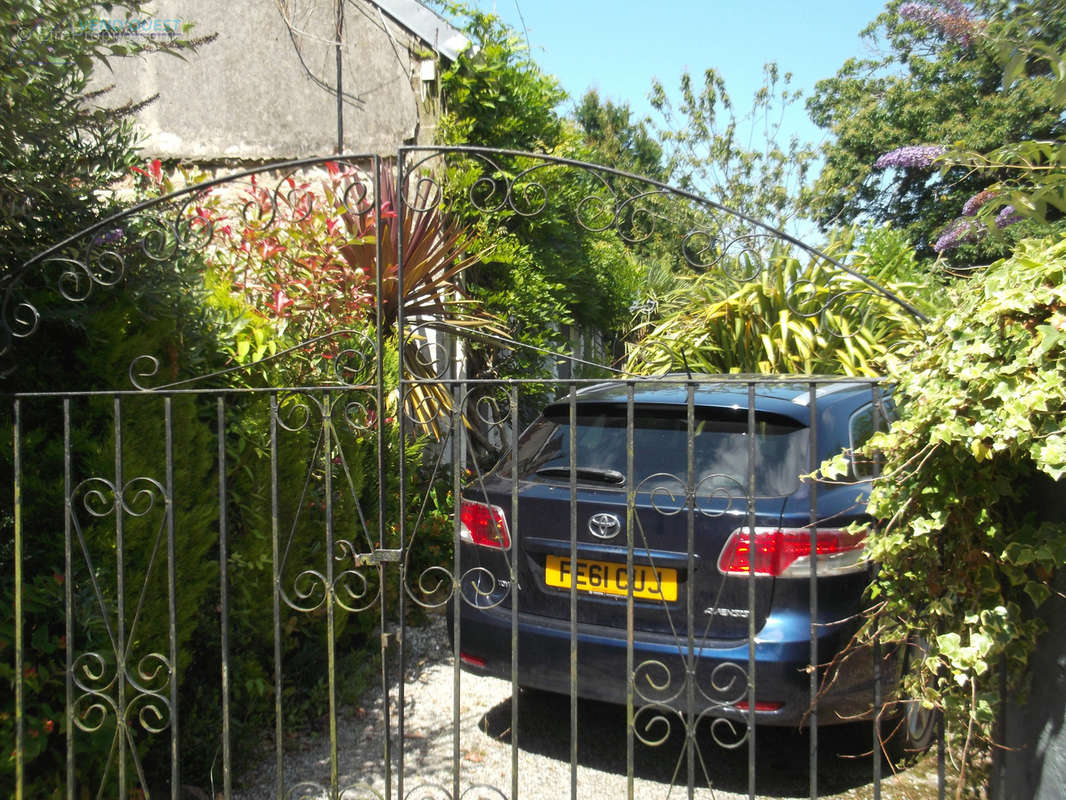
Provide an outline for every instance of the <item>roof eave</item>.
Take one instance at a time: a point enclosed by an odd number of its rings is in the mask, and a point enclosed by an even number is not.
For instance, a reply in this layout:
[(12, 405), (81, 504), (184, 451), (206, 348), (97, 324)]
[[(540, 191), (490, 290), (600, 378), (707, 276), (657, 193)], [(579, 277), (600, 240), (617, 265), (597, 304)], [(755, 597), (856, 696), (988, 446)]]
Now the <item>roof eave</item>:
[(456, 28), (434, 11), (413, 0), (369, 0), (395, 21), (417, 36), (440, 55), (452, 61), (456, 60), (460, 53), (470, 45), (470, 41)]

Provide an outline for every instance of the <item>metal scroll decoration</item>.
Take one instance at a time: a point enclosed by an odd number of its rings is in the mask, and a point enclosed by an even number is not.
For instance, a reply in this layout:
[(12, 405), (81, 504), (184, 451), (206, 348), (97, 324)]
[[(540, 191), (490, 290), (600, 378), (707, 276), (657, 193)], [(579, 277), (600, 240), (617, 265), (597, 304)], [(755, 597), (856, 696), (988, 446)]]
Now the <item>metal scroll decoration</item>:
[[(162, 563), (166, 557), (164, 511), (171, 501), (162, 483), (144, 475), (126, 481), (122, 487), (103, 477), (87, 478), (73, 488), (68, 499), (74, 549), (81, 553), (80, 563), (89, 591), (78, 615), (89, 632), (82, 635), (82, 640), (107, 644), (75, 654), (69, 670), (73, 691), (70, 698), (74, 724), (79, 732), (94, 734), (113, 727), (114, 738), (108, 767), (123, 758), (130, 760), (141, 784), (146, 786), (135, 735), (137, 731), (150, 736), (162, 734), (170, 728), (172, 714), (171, 695), (176, 672), (165, 641), (147, 639), (145, 614), (149, 597), (155, 595), (154, 583), (165, 568)], [(94, 559), (94, 545), (99, 535), (92, 532), (99, 525), (126, 527), (126, 535), (118, 537), (116, 549), (107, 548)], [(125, 553), (134, 524), (147, 533), (135, 538), (148, 552)], [(134, 562), (141, 581), (140, 587), (126, 584)]]
[[(680, 775), (686, 759), (693, 759), (708, 786), (713, 786), (710, 764), (704, 753), (698, 731), (705, 730), (715, 745), (724, 749), (737, 749), (749, 741), (748, 719), (736, 712), (736, 705), (747, 698), (749, 683), (748, 665), (730, 661), (703, 665), (699, 643), (708, 637), (710, 625), (721, 602), (720, 596), (715, 599), (705, 630), (695, 630), (694, 609), (687, 608), (685, 620), (675, 619), (675, 611), (664, 601), (662, 609), (676, 654), (674, 660), (647, 659), (635, 665), (631, 677), (637, 705), (631, 723), (634, 738), (646, 747), (663, 747), (672, 742), (679, 745), (673, 773), (674, 780)], [(648, 497), (651, 511), (664, 516), (694, 515), (711, 518), (720, 518), (738, 514), (745, 503), (746, 493), (742, 477), (723, 473), (705, 475), (695, 482), (670, 473), (658, 473), (645, 478), (636, 488), (636, 492)], [(647, 553), (652, 552), (640, 515), (636, 515), (634, 549)]]
[[(317, 395), (304, 392), (286, 392), (280, 396), (276, 419), (281, 433), (294, 434), (310, 444), (311, 452), (307, 459), (302, 482), (281, 542), (280, 559), (276, 566), (276, 584), (285, 605), (295, 611), (311, 614), (329, 604), (349, 613), (365, 612), (379, 601), (381, 589), (376, 569), (367, 563), (365, 555), (374, 549), (374, 537), (355, 486), (345, 444), (353, 436), (373, 430), (376, 414), (372, 394), (361, 391)], [(308, 542), (323, 537), (325, 545), (317, 564), (306, 563)]]
[[(411, 601), (425, 609), (445, 607), (457, 592), (463, 603), (480, 608), (498, 608), (510, 602), (515, 586), (516, 571), (513, 551), (503, 551), (485, 555), (485, 559), (495, 559), (494, 563), (467, 565), (459, 575), (450, 566), (437, 563), (425, 565), (411, 562), (417, 540), (433, 534), (430, 528), (440, 525), (442, 514), (453, 515), (453, 508), (431, 507), (431, 503), (440, 500), (428, 492), (422, 496), (418, 515), (409, 533), (409, 539), (404, 556), (404, 589)], [(436, 447), (437, 455), (425, 480), (427, 485), (434, 485), (442, 478), (451, 458), (463, 458), (459, 437), (461, 429), (469, 431), (476, 425), (480, 427), (482, 438), (504, 440), (512, 417), (512, 398), (485, 394), (483, 389), (471, 389), (454, 399), (447, 438)], [(467, 492), (484, 495), (485, 469), (472, 454), (470, 440), (465, 440), (471, 465)], [(501, 567), (506, 579), (497, 577)]]
[[(717, 270), (734, 284), (758, 280), (773, 268), (773, 256), (789, 251), (805, 253), (834, 276), (826, 290), (817, 293), (817, 304), (808, 281), (798, 281), (787, 289), (791, 307), (803, 316), (824, 318), (846, 312), (858, 295), (875, 296), (901, 308), (918, 320), (926, 320), (922, 313), (902, 299), (837, 260), (785, 232), (707, 198), (656, 181), (603, 166), (552, 156), (470, 147), (414, 147), (401, 149), (409, 196), (419, 187), (421, 201), (411, 206), (416, 213), (457, 200), (438, 176), (468, 170), (474, 174), (461, 183), (467, 187), (461, 200), (486, 217), (525, 219), (535, 217), (550, 209), (565, 210), (573, 223), (591, 232), (613, 232), (625, 243), (636, 246), (656, 238), (673, 243), (676, 267), (699, 273)], [(833, 336), (847, 334), (830, 326), (825, 331)]]
[[(417, 217), (453, 203), (452, 189), (442, 181), (450, 168), (464, 166), (476, 170), (465, 191), (465, 202), (480, 215), (526, 219), (566, 205), (575, 224), (589, 231), (614, 232), (628, 245), (640, 245), (656, 237), (674, 242), (677, 267), (699, 272), (715, 270), (734, 282), (756, 281), (771, 268), (769, 256), (779, 246), (805, 252), (838, 276), (836, 287), (825, 287), (814, 298), (811, 285), (801, 280), (789, 287), (790, 304), (799, 315), (822, 318), (827, 335), (848, 335), (830, 311), (845, 315), (862, 295), (879, 296), (923, 320), (917, 309), (839, 262), (783, 232), (703, 197), (613, 169), (557, 157), (474, 148), (410, 148), (400, 148), (402, 189), (397, 200)], [(353, 218), (374, 214), (375, 160), (361, 156), (337, 156), (285, 162), (204, 181), (138, 204), (100, 221), (42, 252), (0, 279), (0, 355), (10, 366), (18, 342), (34, 335), (43, 319), (35, 298), (49, 289), (67, 303), (86, 303), (94, 292), (121, 284), (133, 272), (149, 271), (194, 256), (210, 260), (224, 238), (238, 236), (255, 248), (281, 227), (309, 223), (324, 206)], [(246, 286), (241, 290), (258, 294), (254, 302), (281, 314), (293, 300), (281, 289)]]

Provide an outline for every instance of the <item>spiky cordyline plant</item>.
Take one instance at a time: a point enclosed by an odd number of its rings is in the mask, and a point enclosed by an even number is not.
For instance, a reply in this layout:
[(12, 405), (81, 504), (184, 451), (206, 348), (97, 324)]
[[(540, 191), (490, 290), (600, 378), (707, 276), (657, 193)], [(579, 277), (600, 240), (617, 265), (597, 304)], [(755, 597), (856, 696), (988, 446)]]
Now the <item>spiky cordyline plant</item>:
[[(232, 354), (243, 364), (283, 349), (262, 339), (263, 322), (288, 344), (324, 339), (373, 324), (380, 240), (383, 330), (387, 334), (405, 335), (403, 368), (407, 376), (428, 381), (437, 376), (437, 366), (419, 355), (423, 340), (408, 330), (413, 325), (439, 324), (451, 328), (474, 327), (503, 335), (496, 322), (462, 294), (457, 277), (482, 258), (484, 253), (469, 254), (472, 239), (465, 230), (447, 217), (432, 194), (435, 183), (426, 180), (400, 204), (394, 179), (386, 170), (377, 188), (380, 213), (376, 218), (370, 192), (352, 192), (363, 187), (365, 177), (354, 168), (328, 162), (328, 177), (318, 188), (289, 176), (287, 194), (252, 184), (239, 214), (227, 214), (219, 197), (196, 209), (199, 219), (207, 219), (226, 236), (212, 249), (213, 260), (228, 280), (230, 288), (257, 312), (258, 324), (247, 325), (247, 342), (238, 338)], [(450, 407), (450, 395), (442, 386), (428, 382), (411, 387), (409, 409), (416, 410), (416, 422), (439, 436), (438, 418)], [(262, 218), (271, 220), (261, 227), (249, 222), (248, 204), (258, 204)], [(403, 288), (399, 287), (399, 254), (403, 251)], [(396, 330), (402, 301), (405, 333)], [(329, 359), (342, 345), (332, 341), (333, 351), (315, 354)]]
[[(439, 376), (439, 364), (425, 358), (420, 352), (426, 339), (417, 329), (438, 324), (448, 328), (475, 328), (506, 337), (506, 332), (463, 293), (456, 279), (462, 272), (477, 263), (486, 255), (486, 251), (470, 254), (472, 239), (468, 232), (446, 216), (442, 210), (438, 184), (434, 181), (417, 181), (415, 191), (400, 202), (391, 172), (385, 172), (380, 183), (380, 229), (375, 236), (373, 209), (362, 209), (360, 213), (345, 212), (342, 216), (352, 240), (339, 250), (352, 269), (364, 272), (372, 284), (377, 280), (378, 261), (377, 242), (381, 242), (382, 325), (388, 330), (395, 330), (401, 296), (405, 330), (397, 331), (404, 339), (402, 369), (411, 377), (425, 381), (411, 386), (408, 396), (408, 412), (415, 422), (436, 436), (440, 436), (439, 417), (452, 406), (448, 389), (433, 381)], [(401, 246), (403, 260), (402, 291), (399, 291)]]
[[(734, 266), (732, 272), (752, 279), (731, 284), (716, 273), (697, 277), (659, 301), (657, 317), (635, 324), (626, 369), (636, 374), (657, 374), (688, 370), (714, 374), (727, 373), (880, 375), (879, 357), (918, 332), (918, 323), (906, 310), (822, 259), (813, 258), (805, 264), (778, 247), (759, 269), (751, 262)], [(915, 283), (898, 284), (886, 276), (879, 276), (909, 300), (925, 290)], [(851, 244), (850, 233), (828, 247), (838, 252)], [(877, 273), (885, 269), (877, 263), (867, 263), (863, 271)], [(858, 253), (858, 261), (881, 260)]]

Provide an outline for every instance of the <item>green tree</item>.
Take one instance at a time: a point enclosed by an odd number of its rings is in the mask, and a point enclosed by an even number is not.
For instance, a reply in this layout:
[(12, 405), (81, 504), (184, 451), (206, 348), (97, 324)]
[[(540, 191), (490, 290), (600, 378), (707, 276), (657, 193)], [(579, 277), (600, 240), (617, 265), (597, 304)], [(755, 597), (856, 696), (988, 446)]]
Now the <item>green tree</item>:
[(646, 119), (634, 119), (628, 103), (615, 103), (608, 99), (602, 100), (595, 89), (590, 89), (582, 98), (573, 112), (573, 118), (591, 152), (591, 161), (660, 181), (666, 181), (668, 176), (663, 161), (663, 147), (649, 129), (650, 121)]
[[(80, 0), (1, 0), (0, 7), (3, 35), (0, 45), (0, 292), (5, 302), (0, 329), (0, 350), (6, 371), (13, 367), (12, 335), (27, 332), (27, 313), (19, 301), (31, 301), (44, 328), (55, 324), (67, 338), (92, 313), (94, 297), (77, 304), (68, 303), (56, 289), (57, 277), (38, 264), (25, 272), (20, 266), (38, 253), (118, 208), (112, 188), (137, 162), (136, 135), (131, 122), (132, 107), (105, 109), (106, 91), (89, 91), (93, 71), (110, 59), (159, 52), (177, 54), (196, 45), (181, 29), (156, 37), (129, 36), (104, 29), (102, 17), (115, 21), (146, 16), (147, 4), (139, 0), (101, 5)], [(33, 348), (48, 340), (40, 333), (19, 345), (23, 363), (35, 366), (10, 379), (23, 387), (49, 361), (32, 355)]]
[[(536, 347), (559, 348), (564, 344), (565, 326), (576, 325), (612, 336), (619, 334), (635, 291), (638, 267), (631, 252), (612, 230), (593, 230), (578, 223), (579, 208), (590, 190), (589, 175), (581, 170), (558, 167), (536, 170), (527, 196), (520, 187), (512, 196), (517, 203), (542, 197), (545, 202), (532, 213), (517, 213), (508, 205), (487, 209), (473, 201), (479, 190), (491, 184), (495, 192), (525, 170), (538, 168), (538, 160), (496, 155), (490, 164), (475, 159), (455, 160), (446, 188), (450, 210), (479, 231), (478, 249), (492, 252), (464, 274), (467, 290), (507, 325), (513, 337)], [(530, 58), (518, 36), (494, 16), (451, 5), (451, 12), (466, 17), (465, 29), (473, 44), (442, 76), (442, 92), (446, 109), (439, 130), (440, 143), (539, 152), (581, 160), (592, 160), (596, 151), (581, 135), (576, 126), (561, 117), (557, 107), (566, 97), (555, 78), (544, 73)], [(495, 353), (486, 368), (514, 373), (543, 370), (542, 353), (511, 351), (501, 362)]]
[(553, 151), (564, 139), (565, 125), (555, 109), (567, 96), (556, 79), (542, 71), (529, 56), (516, 34), (494, 15), (471, 10), (461, 5), (449, 5), (449, 12), (466, 18), (465, 31), (473, 43), (443, 72), (442, 93), (446, 111), (441, 120), (439, 136), (447, 144), (464, 144), (528, 151)]
[[(776, 64), (770, 63), (764, 67), (764, 85), (754, 94), (750, 111), (739, 117), (721, 72), (711, 67), (704, 72), (702, 86), (686, 71), (679, 80), (679, 100), (675, 103), (667, 89), (657, 80), (653, 85), (650, 99), (661, 120), (655, 132), (663, 146), (667, 174), (671, 183), (765, 223), (781, 227), (798, 215), (797, 197), (815, 153), (795, 137), (781, 142), (781, 126), (783, 111), (800, 100), (800, 94), (791, 88), (791, 74), (781, 72)], [(761, 147), (744, 146), (745, 139), (762, 143)]]
[[(937, 159), (944, 169), (965, 169), (970, 173), (994, 181), (964, 204), (960, 217), (943, 232), (933, 248), (942, 251), (960, 242), (995, 237), (1002, 240), (1002, 231), (1024, 220), (1030, 221), (1029, 229), (1046, 227), (1066, 229), (1063, 219), (1066, 208), (1066, 149), (1062, 141), (1025, 139), (1006, 143), (988, 152), (975, 152), (957, 148), (948, 150)], [(1049, 72), (1047, 78), (1053, 90), (1053, 103), (1060, 109), (1066, 109), (1066, 52), (1061, 47), (1028, 37), (1025, 26), (1005, 31), (999, 41), (989, 40), (988, 45), (997, 47), (1005, 64), (1003, 86), (1008, 91), (1035, 73)]]
[[(1003, 67), (998, 42), (1020, 35), (1058, 44), (1066, 33), (1066, 15), (1062, 0), (983, 0), (966, 5), (956, 1), (924, 4), (895, 1), (862, 33), (869, 41), (884, 41), (888, 52), (876, 58), (848, 60), (833, 78), (821, 81), (807, 104), (812, 120), (835, 137), (824, 151), (825, 166), (804, 199), (814, 217), (826, 228), (859, 220), (888, 223), (905, 229), (920, 254), (930, 256), (937, 241), (968, 201), (997, 180), (995, 172), (960, 167), (941, 170), (927, 159), (917, 158), (910, 169), (877, 169), (878, 159), (896, 150), (897, 161), (882, 161), (881, 167), (902, 166), (908, 155), (905, 146), (935, 145), (984, 154), (1007, 143), (1031, 139), (1057, 139), (1063, 132), (1063, 120), (1054, 101), (1055, 88), (1047, 64), (1037, 65), (1008, 90), (1003, 87)], [(958, 249), (953, 262), (964, 266), (1005, 253), (1019, 237), (1034, 232), (1032, 227), (1020, 226), (1006, 238)]]
[[(135, 245), (147, 231), (140, 221), (99, 232), (99, 238), (74, 242), (55, 254), (60, 260), (33, 260), (36, 255), (121, 208), (112, 188), (138, 160), (129, 108), (106, 109), (104, 93), (88, 90), (95, 69), (116, 57), (181, 52), (197, 44), (178, 29), (150, 39), (121, 30), (126, 21), (150, 16), (149, 4), (138, 1), (98, 4), (74, 0), (3, 0), (0, 4), (0, 296), (0, 370), (5, 391), (95, 389), (127, 385), (130, 359), (147, 351), (164, 355), (164, 369), (208, 363), (210, 328), (199, 307), (192, 262), (157, 263)], [(61, 411), (52, 400), (25, 401), (23, 511), (24, 637), (27, 696), (26, 796), (52, 796), (63, 779), (64, 745), (62, 737), (65, 660), (62, 586), (68, 579), (85, 602), (76, 621), (75, 645), (85, 653), (105, 614), (91, 599), (85, 570), (64, 576), (62, 473), (67, 454), (78, 479), (114, 473), (112, 408), (94, 400), (72, 402), (71, 451), (64, 453)], [(181, 667), (192, 664), (189, 643), (196, 635), (196, 620), (212, 620), (206, 597), (213, 573), (198, 562), (212, 545), (215, 510), (201, 492), (213, 464), (205, 448), (212, 430), (188, 400), (175, 400), (177, 517), (180, 528), (178, 547), (186, 559), (177, 568), (185, 592), (178, 605)], [(4, 630), (4, 708), (0, 715), (3, 740), (11, 742), (13, 595), (13, 515), (10, 491), (0, 501), (0, 630)], [(166, 618), (156, 572), (139, 630), (147, 647), (166, 640)], [(110, 742), (82, 738), (75, 743), (80, 779), (104, 774)], [(127, 419), (124, 433), (134, 441), (162, 440), (158, 418)], [(129, 475), (160, 476), (159, 452), (126, 453)], [(87, 521), (86, 544), (100, 554), (114, 551), (114, 532)], [(114, 595), (113, 561), (101, 557), (94, 577)], [(130, 554), (144, 555), (149, 534), (130, 522)], [(14, 762), (5, 755), (0, 770), (0, 793), (11, 796)], [(13, 486), (11, 447), (0, 458), (0, 485)], [(11, 401), (0, 404), (0, 422), (11, 431)], [(144, 560), (129, 569), (132, 587), (143, 574)], [(153, 522), (161, 517), (162, 500), (156, 495)], [(115, 257), (98, 257), (105, 248)]]

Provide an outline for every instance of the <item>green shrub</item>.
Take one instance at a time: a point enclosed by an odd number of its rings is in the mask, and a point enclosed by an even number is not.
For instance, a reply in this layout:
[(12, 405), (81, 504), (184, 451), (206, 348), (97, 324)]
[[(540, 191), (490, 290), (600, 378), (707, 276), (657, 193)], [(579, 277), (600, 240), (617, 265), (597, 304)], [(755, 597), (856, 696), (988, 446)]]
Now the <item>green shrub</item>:
[[(690, 370), (709, 373), (815, 373), (874, 376), (880, 374), (882, 358), (895, 347), (919, 334), (920, 324), (910, 312), (856, 278), (846, 274), (822, 257), (810, 256), (803, 262), (780, 244), (775, 244), (767, 257), (756, 252), (724, 253), (712, 271), (693, 276), (659, 300), (655, 316), (637, 321), (627, 355), (627, 370), (641, 375)], [(928, 278), (920, 275), (910, 249), (898, 234), (883, 229), (869, 232), (863, 242), (845, 260), (853, 270), (877, 280), (899, 296), (923, 306), (921, 298), (932, 294)], [(843, 231), (827, 246), (826, 254), (840, 258), (853, 246), (855, 231)]]
[[(894, 640), (923, 637), (931, 648), (911, 687), (925, 686), (924, 701), (945, 711), (959, 743), (971, 744), (963, 754), (961, 783), (978, 784), (990, 750), (1002, 676), (1013, 695), (1021, 690), (1028, 657), (1043, 628), (1034, 612), (1050, 596), (1052, 579), (1066, 562), (1066, 526), (1061, 521), (1062, 478), (1066, 473), (1066, 437), (1061, 423), (1066, 406), (1066, 238), (1025, 241), (1011, 257), (995, 263), (976, 276), (949, 286), (945, 311), (915, 340), (887, 358), (902, 417), (887, 434), (876, 435), (868, 447), (884, 459), (884, 474), (870, 493), (869, 511), (885, 523), (869, 537), (869, 556), (881, 566), (870, 593), (875, 608), (866, 630)], [(824, 466), (825, 474), (838, 474), (842, 463)]]

